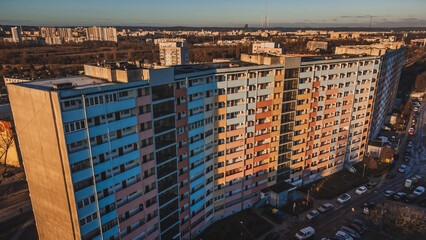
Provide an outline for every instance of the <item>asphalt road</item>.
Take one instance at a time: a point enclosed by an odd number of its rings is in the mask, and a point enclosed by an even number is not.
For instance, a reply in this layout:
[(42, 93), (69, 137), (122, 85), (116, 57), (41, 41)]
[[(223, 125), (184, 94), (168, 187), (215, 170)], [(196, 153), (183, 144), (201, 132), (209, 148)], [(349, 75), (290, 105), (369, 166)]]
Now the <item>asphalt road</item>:
[[(344, 204), (340, 204), (334, 199), (328, 201), (324, 200), (317, 200), (314, 205), (315, 210), (324, 203), (329, 202), (335, 206), (334, 210), (328, 213), (322, 214), (314, 221), (310, 222), (302, 215), (297, 229), (293, 229), (284, 236), (283, 239), (293, 239), (296, 232), (302, 228), (308, 226), (312, 226), (316, 232), (313, 240), (320, 239), (324, 237), (332, 237), (343, 224), (349, 223), (352, 218), (363, 218), (361, 211), (361, 207), (364, 202), (372, 201), (379, 205), (388, 201), (383, 197), (383, 193), (387, 190), (392, 190), (397, 192), (403, 189), (406, 179), (415, 175), (421, 175), (425, 181), (426, 158), (425, 123), (426, 105), (424, 102), (420, 109), (420, 113), (416, 127), (415, 133), (412, 137), (407, 133), (400, 135), (402, 137), (399, 149), (400, 157), (392, 171), (397, 173), (396, 177), (392, 179), (386, 179), (384, 175), (370, 180), (378, 181), (378, 185), (374, 188), (366, 192), (360, 196), (355, 193), (356, 188), (346, 192), (351, 195), (351, 200)], [(406, 172), (402, 173), (397, 172), (400, 165), (404, 164), (402, 160), (405, 152), (406, 144), (408, 140), (412, 140), (414, 145), (410, 153), (410, 162)], [(417, 204), (418, 200), (412, 204), (400, 203), (409, 206), (420, 208)], [(365, 232), (361, 239), (375, 239), (368, 237), (369, 233)], [(411, 125), (407, 125), (407, 129), (411, 127)]]

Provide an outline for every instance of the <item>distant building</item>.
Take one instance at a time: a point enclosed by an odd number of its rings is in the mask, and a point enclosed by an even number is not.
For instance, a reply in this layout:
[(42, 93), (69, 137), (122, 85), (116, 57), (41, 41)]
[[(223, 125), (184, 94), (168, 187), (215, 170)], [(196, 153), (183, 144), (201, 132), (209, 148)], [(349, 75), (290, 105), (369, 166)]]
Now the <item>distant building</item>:
[(426, 45), (426, 38), (424, 39), (414, 39), (410, 41), (410, 45), (412, 46), (425, 47)]
[(182, 39), (178, 41), (165, 42), (161, 42), (159, 43), (160, 55), (160, 59), (161, 65), (166, 66), (179, 65), (183, 65), (188, 64), (189, 61), (187, 44), (185, 39)]
[(11, 30), (12, 37), (12, 41), (16, 43), (18, 42), (22, 42), (22, 38), (20, 29), (17, 28), (19, 27), (12, 27)]
[(309, 41), (307, 44), (307, 49), (309, 49), (311, 51), (323, 50), (327, 50), (328, 46), (328, 42), (318, 41)]
[(25, 82), (32, 81), (29, 79), (18, 78), (8, 77), (4, 77), (4, 81), (6, 85), (12, 83), (16, 83)]
[(86, 29), (86, 36), (88, 41), (110, 41), (117, 42), (117, 35), (116, 28), (110, 27), (99, 27), (93, 26), (95, 27), (90, 27)]
[(280, 43), (270, 42), (255, 42), (257, 43), (253, 43), (252, 52), (253, 53), (259, 53), (278, 54), (284, 54), (285, 52)]

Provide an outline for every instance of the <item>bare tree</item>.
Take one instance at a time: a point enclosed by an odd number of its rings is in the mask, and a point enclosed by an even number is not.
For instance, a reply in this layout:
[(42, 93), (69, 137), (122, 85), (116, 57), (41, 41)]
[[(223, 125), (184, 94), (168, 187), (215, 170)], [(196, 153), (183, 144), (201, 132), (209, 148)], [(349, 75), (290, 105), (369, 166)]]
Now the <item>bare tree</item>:
[(368, 220), (374, 225), (383, 231), (384, 235), (385, 233), (389, 239), (396, 239), (400, 240), (409, 239), (425, 239), (426, 235), (426, 227), (424, 224), (424, 213), (423, 211), (413, 207), (408, 207), (394, 204), (390, 205), (382, 206), (372, 210), (368, 216)]
[(8, 154), (9, 150), (13, 147), (15, 143), (13, 137), (12, 131), (2, 122), (0, 122), (1, 133), (0, 134), (0, 160), (4, 167), (3, 171), (0, 177), (4, 175), (6, 173), (8, 165)]

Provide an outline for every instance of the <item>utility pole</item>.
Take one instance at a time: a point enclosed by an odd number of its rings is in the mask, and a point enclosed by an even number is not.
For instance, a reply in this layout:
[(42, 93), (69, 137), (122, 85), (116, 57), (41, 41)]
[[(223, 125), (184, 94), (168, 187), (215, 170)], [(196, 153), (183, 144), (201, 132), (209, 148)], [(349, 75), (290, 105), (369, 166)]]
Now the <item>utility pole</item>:
[(373, 16), (370, 16), (370, 20), (369, 27), (371, 29), (372, 22)]
[(366, 166), (366, 165), (364, 162), (363, 169), (362, 179), (364, 179), (365, 170)]

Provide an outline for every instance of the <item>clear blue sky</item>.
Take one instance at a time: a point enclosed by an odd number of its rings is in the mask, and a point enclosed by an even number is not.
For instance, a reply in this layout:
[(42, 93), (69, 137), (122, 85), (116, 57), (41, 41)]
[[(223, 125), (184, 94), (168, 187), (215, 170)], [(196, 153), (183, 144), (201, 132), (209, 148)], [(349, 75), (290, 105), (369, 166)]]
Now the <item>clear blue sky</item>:
[[(266, 10), (266, 0), (136, 0), (0, 0), (0, 24), (27, 25), (124, 25), (151, 26), (243, 26), (247, 24), (253, 27), (259, 26)], [(426, 27), (426, 0), (269, 0), (268, 14), (270, 26), (294, 27), (361, 26), (368, 26), (371, 15), (373, 17), (372, 27), (388, 27), (411, 26)]]

